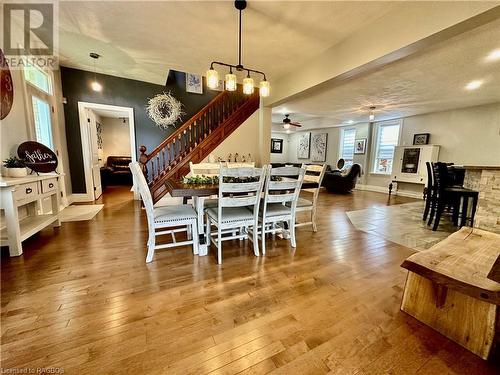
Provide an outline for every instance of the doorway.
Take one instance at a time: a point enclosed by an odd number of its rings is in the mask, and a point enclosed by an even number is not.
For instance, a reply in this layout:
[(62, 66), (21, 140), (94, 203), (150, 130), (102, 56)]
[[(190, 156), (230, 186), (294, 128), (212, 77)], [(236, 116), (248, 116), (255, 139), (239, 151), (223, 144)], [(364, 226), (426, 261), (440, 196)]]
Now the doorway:
[(137, 161), (133, 108), (85, 102), (78, 102), (83, 158), (86, 192), (80, 201), (93, 201), (99, 199), (110, 183), (133, 186), (131, 174), (127, 172), (129, 162)]

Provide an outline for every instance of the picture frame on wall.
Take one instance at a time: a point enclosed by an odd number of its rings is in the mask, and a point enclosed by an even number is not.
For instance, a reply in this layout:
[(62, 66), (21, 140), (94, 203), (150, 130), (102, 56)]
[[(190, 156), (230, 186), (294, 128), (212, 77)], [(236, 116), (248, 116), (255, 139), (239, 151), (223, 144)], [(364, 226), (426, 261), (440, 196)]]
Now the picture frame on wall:
[(272, 138), (271, 141), (271, 153), (275, 153), (279, 154), (283, 153), (283, 139)]
[(203, 94), (203, 83), (202, 76), (197, 74), (187, 73), (186, 74), (186, 92), (190, 93)]
[(354, 149), (354, 154), (365, 154), (366, 152), (366, 145), (367, 139), (365, 138), (361, 138), (363, 139), (359, 139), (355, 140)]
[(303, 133), (299, 135), (298, 139), (297, 158), (300, 159), (308, 159), (310, 154), (310, 137), (311, 135), (308, 131), (307, 133)]
[(429, 144), (430, 134), (431, 133), (421, 133), (417, 134), (414, 134), (413, 141), (413, 145), (425, 145)]
[(327, 143), (327, 139), (328, 133), (316, 133), (311, 135), (311, 161), (316, 162), (326, 162)]
[(219, 91), (221, 92), (224, 91), (224, 80), (219, 79), (218, 82), (218, 86), (210, 90)]

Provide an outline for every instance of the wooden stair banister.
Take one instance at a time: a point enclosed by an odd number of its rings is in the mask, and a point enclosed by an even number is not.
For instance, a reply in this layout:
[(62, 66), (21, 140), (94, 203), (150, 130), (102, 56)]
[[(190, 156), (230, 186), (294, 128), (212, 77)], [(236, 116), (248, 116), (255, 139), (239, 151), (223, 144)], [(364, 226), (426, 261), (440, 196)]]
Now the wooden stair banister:
[(259, 94), (245, 95), (240, 92), (230, 92), (224, 91), (219, 94), (197, 113), (193, 116), (148, 154), (145, 145), (139, 148), (140, 153), (139, 160), (155, 203), (166, 193), (164, 183), (168, 178), (185, 176), (190, 161), (197, 163), (202, 161), (220, 143), (259, 108)]

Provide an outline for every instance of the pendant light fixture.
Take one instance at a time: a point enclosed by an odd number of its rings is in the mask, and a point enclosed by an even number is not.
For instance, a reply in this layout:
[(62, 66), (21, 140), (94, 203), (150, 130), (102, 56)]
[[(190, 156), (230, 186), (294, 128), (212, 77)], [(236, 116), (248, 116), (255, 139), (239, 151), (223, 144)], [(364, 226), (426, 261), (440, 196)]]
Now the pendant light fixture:
[(89, 55), (94, 61), (94, 80), (91, 84), (92, 91), (93, 90), (97, 92), (101, 92), (102, 90), (102, 85), (97, 81), (96, 72), (96, 62), (100, 55), (96, 53), (90, 53)]
[(254, 81), (250, 74), (251, 73), (256, 73), (262, 75), (263, 79), (259, 84), (259, 93), (261, 97), (268, 97), (270, 94), (270, 85), (266, 78), (265, 72), (244, 67), (241, 60), (242, 56), (242, 11), (247, 7), (247, 0), (236, 0), (234, 3), (235, 7), (239, 12), (239, 23), (238, 46), (238, 64), (236, 65), (226, 63), (217, 61), (213, 61), (210, 65), (210, 69), (206, 72), (207, 82), (207, 86), (212, 89), (218, 88), (219, 84), (219, 73), (214, 69), (214, 65), (219, 65), (229, 67), (229, 73), (225, 75), (225, 89), (228, 91), (235, 91), (237, 87), (237, 78), (235, 74), (233, 74), (233, 67), (237, 72), (247, 71), (247, 75), (243, 82), (243, 93), (249, 95), (253, 94), (254, 90)]
[(371, 106), (370, 109), (369, 121), (373, 122), (375, 118), (374, 110), (377, 108), (375, 106)]

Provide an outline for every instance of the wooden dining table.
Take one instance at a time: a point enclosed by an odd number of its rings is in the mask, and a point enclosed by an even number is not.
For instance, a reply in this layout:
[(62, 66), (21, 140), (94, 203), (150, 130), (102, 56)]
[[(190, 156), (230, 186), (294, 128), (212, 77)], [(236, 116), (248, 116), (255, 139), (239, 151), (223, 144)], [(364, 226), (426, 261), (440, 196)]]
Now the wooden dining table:
[[(170, 179), (165, 182), (166, 191), (173, 197), (192, 198), (194, 207), (197, 213), (198, 219), (198, 223), (199, 247), (197, 256), (206, 256), (208, 252), (209, 239), (206, 238), (204, 223), (204, 210), (205, 200), (211, 196), (219, 194), (219, 188), (218, 184), (188, 184), (179, 179)], [(302, 189), (313, 189), (318, 187), (318, 183), (312, 182), (304, 181), (302, 185)]]

